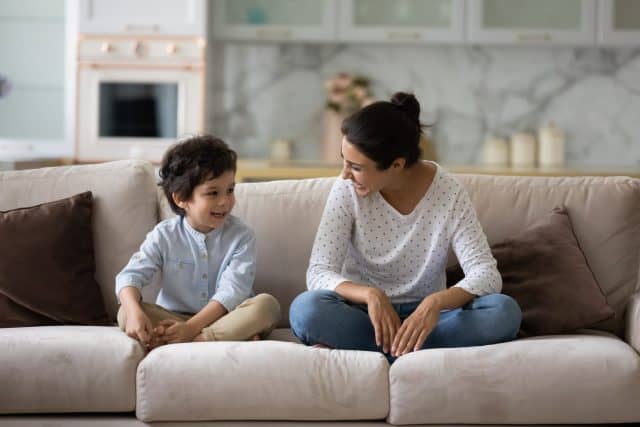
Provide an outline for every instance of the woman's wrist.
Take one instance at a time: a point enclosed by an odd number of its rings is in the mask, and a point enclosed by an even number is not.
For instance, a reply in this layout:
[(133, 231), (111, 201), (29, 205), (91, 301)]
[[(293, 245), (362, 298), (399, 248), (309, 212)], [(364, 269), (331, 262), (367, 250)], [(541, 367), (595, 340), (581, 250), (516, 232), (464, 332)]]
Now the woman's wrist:
[(367, 305), (375, 301), (379, 301), (382, 297), (386, 295), (383, 291), (377, 288), (371, 287), (367, 287), (366, 289), (365, 300)]
[(425, 297), (420, 305), (424, 307), (422, 308), (429, 309), (433, 309), (439, 311), (443, 310), (443, 305), (440, 296), (436, 293), (437, 294), (432, 294)]

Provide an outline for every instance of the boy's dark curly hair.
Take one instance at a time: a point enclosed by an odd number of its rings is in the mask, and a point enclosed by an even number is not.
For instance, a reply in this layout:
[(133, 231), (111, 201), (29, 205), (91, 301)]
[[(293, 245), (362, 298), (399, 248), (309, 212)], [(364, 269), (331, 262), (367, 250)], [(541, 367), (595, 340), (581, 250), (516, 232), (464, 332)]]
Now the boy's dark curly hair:
[(172, 196), (173, 192), (182, 200), (189, 200), (195, 187), (207, 180), (215, 178), (228, 171), (236, 171), (237, 154), (228, 147), (224, 141), (211, 135), (197, 135), (181, 141), (170, 147), (163, 156), (159, 172), (161, 180), (159, 184), (162, 188), (172, 210), (182, 217), (186, 212), (175, 204)]

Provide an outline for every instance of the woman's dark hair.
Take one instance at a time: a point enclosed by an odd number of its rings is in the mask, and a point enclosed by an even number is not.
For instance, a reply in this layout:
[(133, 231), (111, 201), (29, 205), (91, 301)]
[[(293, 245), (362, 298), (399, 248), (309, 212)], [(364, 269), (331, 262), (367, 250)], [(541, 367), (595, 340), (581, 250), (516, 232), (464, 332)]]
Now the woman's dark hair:
[(351, 144), (355, 145), (357, 149), (369, 158), (375, 161), (379, 170), (386, 170), (398, 157), (406, 160), (405, 167), (409, 167), (418, 161), (421, 156), (420, 139), (424, 125), (419, 122), (420, 106), (413, 93), (396, 92), (389, 101), (379, 101), (371, 104), (354, 113), (343, 121), (341, 128), (342, 133)]
[(164, 155), (161, 164), (159, 172), (161, 180), (159, 184), (162, 188), (172, 210), (180, 216), (184, 216), (184, 210), (176, 205), (171, 194), (175, 192), (180, 200), (187, 200), (191, 198), (194, 188), (205, 181), (218, 177), (228, 171), (236, 171), (237, 154), (220, 139), (210, 135), (197, 135), (179, 142), (170, 147)]

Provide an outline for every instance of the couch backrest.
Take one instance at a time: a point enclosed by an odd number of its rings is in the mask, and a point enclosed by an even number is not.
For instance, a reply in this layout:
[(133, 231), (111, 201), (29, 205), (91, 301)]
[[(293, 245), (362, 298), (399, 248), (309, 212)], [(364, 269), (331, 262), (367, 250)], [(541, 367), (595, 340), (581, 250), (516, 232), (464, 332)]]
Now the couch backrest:
[[(597, 327), (621, 335), (623, 331), (624, 310), (630, 295), (637, 289), (640, 260), (640, 180), (622, 177), (585, 177), (563, 178), (455, 175), (469, 191), (480, 219), (491, 245), (517, 233), (550, 211), (554, 206), (565, 205), (569, 212), (576, 236), (597, 279), (609, 301), (616, 311), (616, 318)], [(270, 292), (281, 301), (284, 316), (283, 324), (287, 324), (289, 304), (295, 296), (306, 289), (305, 274), (313, 241), (333, 178), (320, 178), (305, 180), (239, 184), (237, 188), (237, 205), (234, 213), (256, 230), (258, 242), (258, 258), (256, 290)]]
[(115, 319), (117, 305), (114, 292), (115, 286), (114, 277), (124, 266), (143, 240), (146, 234), (157, 222), (157, 203), (153, 170), (149, 163), (138, 161), (122, 161), (111, 163), (50, 168), (22, 171), (0, 172), (0, 210), (4, 211), (22, 207), (26, 207), (60, 199), (89, 190), (94, 194), (94, 243), (96, 263), (96, 278), (101, 287), (102, 294), (109, 314)]
[(578, 242), (608, 302), (616, 312), (615, 318), (594, 327), (623, 336), (625, 308), (631, 294), (639, 289), (640, 243), (640, 180), (624, 177), (519, 177), (476, 175), (458, 175), (457, 177), (469, 191), (480, 220), (491, 244), (499, 242), (528, 226), (557, 206), (562, 205), (566, 206)]

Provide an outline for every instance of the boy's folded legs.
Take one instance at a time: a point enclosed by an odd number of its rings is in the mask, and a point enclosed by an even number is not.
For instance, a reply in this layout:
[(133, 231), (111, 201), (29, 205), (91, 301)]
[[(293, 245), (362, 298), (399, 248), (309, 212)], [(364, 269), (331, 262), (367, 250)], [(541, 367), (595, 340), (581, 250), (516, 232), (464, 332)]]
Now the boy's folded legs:
[[(265, 337), (274, 329), (280, 319), (281, 314), (279, 302), (272, 296), (264, 293), (246, 300), (233, 310), (222, 317), (217, 321), (202, 330), (202, 336), (205, 341), (242, 341), (250, 339), (257, 335)], [(141, 308), (150, 320), (155, 333), (161, 328), (160, 322), (167, 319), (179, 321), (186, 321), (192, 316), (185, 314), (173, 312), (158, 305), (141, 302)], [(126, 323), (126, 312), (120, 307), (117, 317), (118, 325), (124, 332)], [(154, 343), (153, 348), (160, 343)]]
[(274, 329), (280, 319), (281, 314), (279, 302), (271, 295), (264, 293), (248, 299), (243, 302), (234, 309), (209, 326), (202, 330), (202, 335), (206, 341), (242, 341), (250, 339), (257, 335), (265, 337)]

